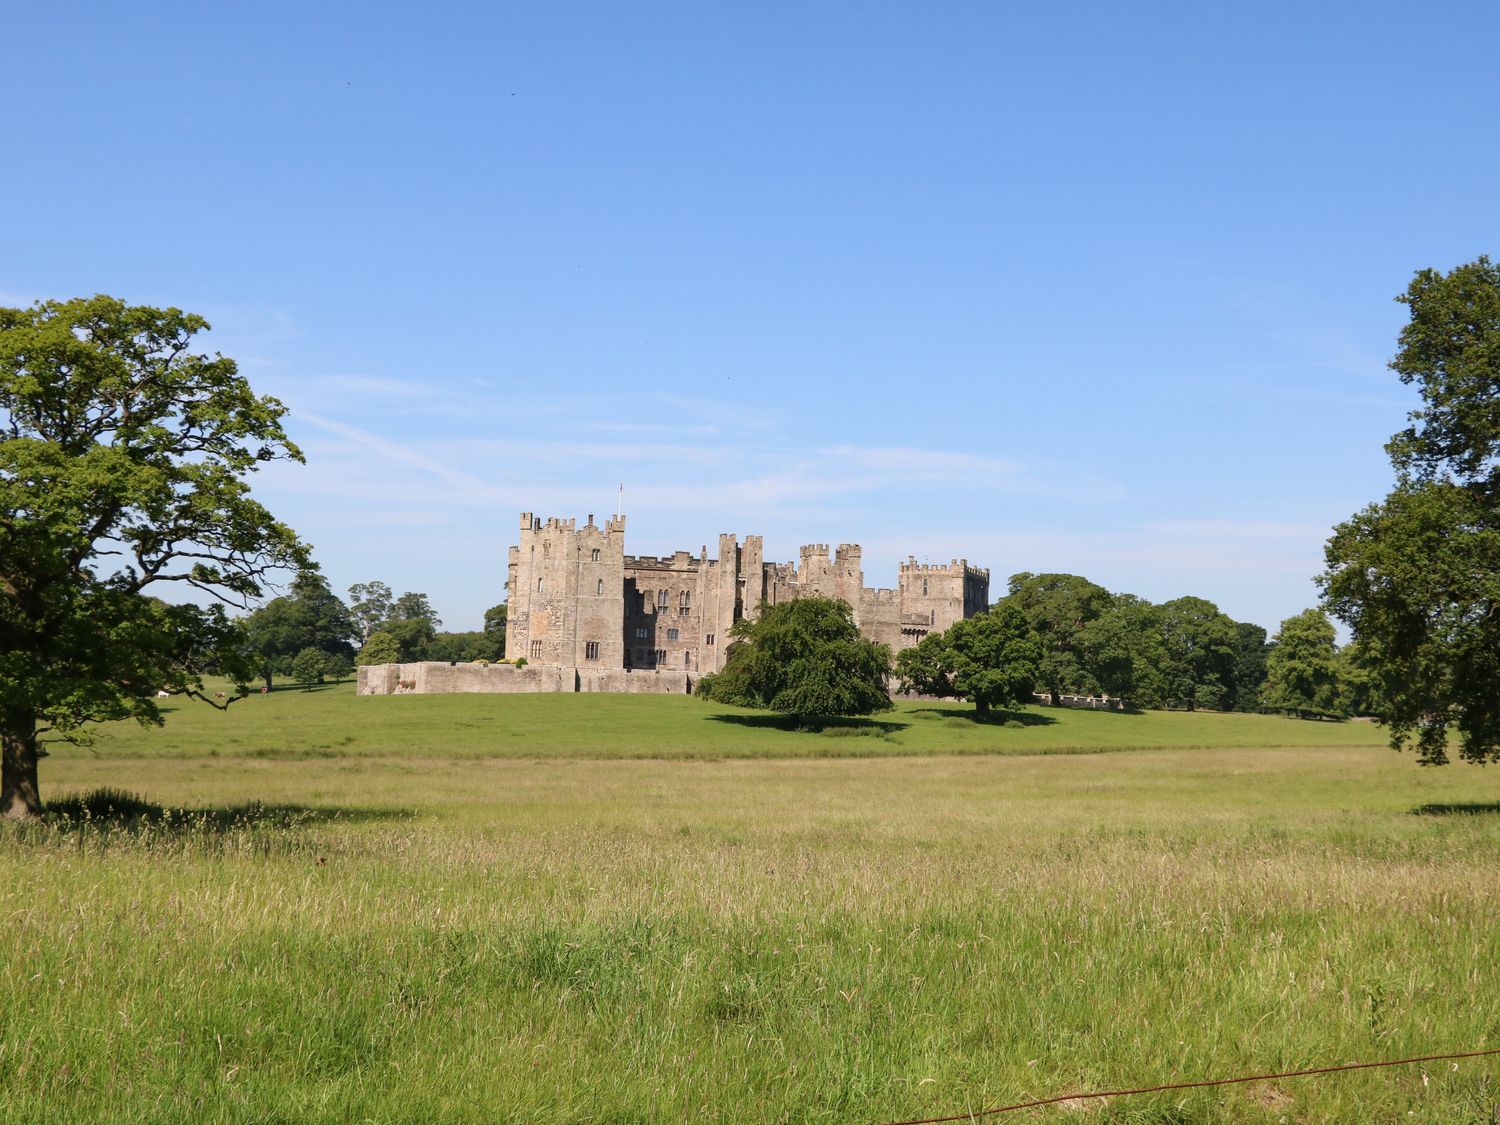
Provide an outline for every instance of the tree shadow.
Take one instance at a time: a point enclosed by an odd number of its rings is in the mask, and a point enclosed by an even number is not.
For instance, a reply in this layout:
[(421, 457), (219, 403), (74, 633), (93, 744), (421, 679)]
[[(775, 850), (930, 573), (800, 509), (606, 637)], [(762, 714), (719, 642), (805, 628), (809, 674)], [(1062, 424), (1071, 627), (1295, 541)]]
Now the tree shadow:
[(257, 801), (238, 804), (175, 808), (160, 805), (122, 790), (100, 788), (81, 794), (69, 794), (45, 803), (43, 817), (49, 825), (61, 829), (107, 828), (112, 830), (137, 831), (149, 828), (156, 832), (186, 835), (220, 835), (252, 829), (294, 829), (317, 823), (355, 823), (409, 818), (415, 814), (412, 810), (354, 806), (309, 806), (283, 803), (267, 804)]
[(927, 715), (947, 719), (957, 719), (983, 725), (1022, 726), (1042, 726), (1055, 724), (1058, 720), (1054, 717), (1029, 711), (1014, 711), (994, 708), (984, 716), (971, 708), (932, 706), (913, 709), (910, 713), (914, 715)]
[(757, 729), (771, 729), (807, 733), (823, 733), (831, 731), (846, 731), (851, 734), (888, 735), (904, 729), (906, 724), (861, 717), (839, 716), (822, 716), (800, 717), (778, 713), (748, 714), (721, 713), (708, 716), (710, 720)]
[(1500, 814), (1500, 801), (1495, 802), (1473, 802), (1431, 803), (1422, 805), (1410, 810), (1413, 815), (1426, 816), (1439, 816)]

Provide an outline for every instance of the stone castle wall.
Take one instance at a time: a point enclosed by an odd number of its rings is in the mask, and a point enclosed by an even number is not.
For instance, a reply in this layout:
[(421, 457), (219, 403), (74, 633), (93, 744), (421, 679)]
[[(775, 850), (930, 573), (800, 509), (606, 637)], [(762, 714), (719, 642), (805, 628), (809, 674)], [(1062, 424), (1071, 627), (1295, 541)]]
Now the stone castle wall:
[(684, 672), (609, 670), (529, 664), (523, 665), (429, 662), (364, 666), (357, 669), (357, 695), (376, 695), (460, 693), (510, 694), (545, 693), (615, 693), (690, 694), (694, 682)]
[(508, 550), (506, 658), (527, 660), (526, 667), (424, 663), (360, 669), (359, 694), (462, 691), (497, 692), (548, 691), (688, 691), (696, 677), (723, 668), (731, 628), (742, 618), (754, 618), (762, 604), (775, 605), (809, 594), (837, 598), (848, 604), (863, 635), (897, 652), (988, 608), (989, 572), (958, 558), (945, 565), (918, 564), (913, 556), (901, 565), (896, 588), (865, 588), (859, 544), (810, 544), (801, 548), (798, 563), (766, 562), (761, 536), (719, 535), (717, 558), (681, 550), (663, 557), (624, 554), (625, 517), (618, 516), (597, 526), (592, 514), (581, 528), (575, 519), (541, 518), (524, 511), (519, 520), (519, 542)]

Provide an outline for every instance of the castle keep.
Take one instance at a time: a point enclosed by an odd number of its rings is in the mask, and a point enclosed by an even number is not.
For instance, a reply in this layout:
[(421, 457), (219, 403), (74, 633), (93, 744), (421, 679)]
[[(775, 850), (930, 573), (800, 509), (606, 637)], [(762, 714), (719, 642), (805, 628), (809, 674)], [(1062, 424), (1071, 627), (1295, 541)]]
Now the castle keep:
[(519, 543), (508, 550), (506, 658), (525, 665), (433, 662), (359, 667), (358, 694), (574, 692), (686, 693), (699, 676), (723, 668), (731, 627), (745, 616), (753, 619), (762, 603), (774, 605), (812, 593), (845, 600), (864, 636), (898, 651), (988, 608), (989, 572), (960, 560), (937, 566), (919, 565), (912, 556), (901, 566), (896, 589), (865, 588), (859, 545), (804, 545), (797, 563), (765, 562), (761, 536), (720, 535), (717, 558), (681, 551), (669, 556), (632, 556), (624, 553), (624, 516), (596, 525), (592, 514), (581, 529), (575, 519), (541, 519), (528, 512), (520, 514)]
[(506, 658), (578, 670), (650, 670), (697, 675), (722, 669), (730, 627), (744, 616), (753, 618), (761, 602), (774, 605), (812, 593), (846, 601), (863, 635), (897, 652), (988, 608), (989, 571), (957, 559), (946, 565), (919, 565), (912, 556), (900, 566), (896, 589), (865, 588), (859, 545), (804, 545), (797, 563), (765, 562), (761, 536), (720, 535), (716, 558), (709, 558), (706, 544), (696, 557), (685, 550), (663, 557), (627, 555), (624, 549), (625, 517), (619, 516), (596, 526), (592, 514), (581, 528), (574, 519), (540, 518), (528, 512), (520, 514), (519, 543), (508, 550)]

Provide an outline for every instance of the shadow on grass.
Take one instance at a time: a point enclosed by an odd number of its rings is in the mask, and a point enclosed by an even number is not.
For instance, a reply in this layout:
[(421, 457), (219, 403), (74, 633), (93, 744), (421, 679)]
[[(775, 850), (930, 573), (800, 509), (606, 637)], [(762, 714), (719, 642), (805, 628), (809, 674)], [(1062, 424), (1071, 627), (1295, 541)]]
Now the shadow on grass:
[(1419, 806), (1411, 810), (1412, 814), (1421, 816), (1492, 815), (1500, 814), (1500, 802), (1456, 802), (1454, 803), (1432, 803)]
[(728, 723), (758, 729), (769, 729), (807, 733), (822, 733), (845, 732), (851, 735), (887, 736), (905, 728), (906, 724), (862, 717), (830, 716), (799, 717), (777, 713), (747, 715), (735, 714), (716, 714), (707, 717), (713, 721)]
[(1022, 726), (1042, 726), (1055, 724), (1058, 720), (1052, 716), (1028, 711), (1016, 711), (993, 709), (983, 717), (971, 708), (933, 706), (912, 709), (911, 714), (937, 717), (947, 719), (957, 719), (983, 725)]
[(187, 834), (221, 834), (253, 828), (292, 829), (311, 824), (333, 822), (350, 823), (407, 818), (414, 814), (407, 810), (336, 806), (324, 807), (253, 802), (236, 805), (168, 808), (121, 790), (101, 788), (82, 794), (70, 794), (46, 803), (43, 818), (57, 828), (90, 827), (132, 830), (147, 829)]

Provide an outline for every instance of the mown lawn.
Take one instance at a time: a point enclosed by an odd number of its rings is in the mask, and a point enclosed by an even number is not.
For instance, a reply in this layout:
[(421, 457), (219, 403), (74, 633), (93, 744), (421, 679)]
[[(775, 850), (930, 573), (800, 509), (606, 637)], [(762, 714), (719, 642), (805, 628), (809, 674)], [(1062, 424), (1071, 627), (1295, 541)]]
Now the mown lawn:
[[(1457, 766), (1428, 771), (1385, 749), (1375, 728), (1250, 717), (1036, 712), (1054, 723), (975, 727), (958, 708), (905, 707), (872, 736), (780, 731), (689, 699), (591, 696), (354, 698), (347, 688), (250, 699), (227, 714), (177, 709), (163, 732), (114, 731), (93, 750), (62, 749), (42, 766), (47, 795), (121, 786), (166, 806), (227, 810), (259, 799), (274, 809), (138, 825), (63, 822), (4, 832), (0, 1117), (17, 1120), (427, 1121), (880, 1121), (952, 1113), (1056, 1093), (1500, 1045), (1500, 772)], [(1184, 1122), (1374, 1121), (1489, 1122), (1500, 1107), (1500, 1059), (1123, 1099), (994, 1119)]]
[(1267, 715), (1149, 712), (1125, 714), (1030, 707), (978, 725), (968, 704), (948, 702), (902, 702), (895, 710), (865, 719), (833, 720), (814, 733), (790, 729), (782, 717), (676, 696), (618, 695), (439, 695), (358, 697), (348, 682), (308, 691), (282, 690), (233, 702), (227, 714), (190, 701), (169, 701), (171, 723), (163, 730), (119, 723), (93, 749), (101, 756), (328, 758), (369, 756), (655, 758), (763, 758), (904, 755), (1086, 753), (1120, 749), (1315, 746), (1383, 746), (1386, 735), (1373, 724), (1294, 721)]

